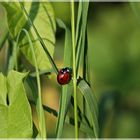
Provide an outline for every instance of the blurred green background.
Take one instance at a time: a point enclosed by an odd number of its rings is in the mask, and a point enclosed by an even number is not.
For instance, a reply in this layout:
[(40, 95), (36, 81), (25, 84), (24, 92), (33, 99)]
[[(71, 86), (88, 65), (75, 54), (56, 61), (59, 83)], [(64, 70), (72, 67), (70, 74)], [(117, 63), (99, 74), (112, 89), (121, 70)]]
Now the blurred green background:
[[(135, 13), (135, 12), (130, 3), (124, 2), (118, 3), (112, 3), (108, 2), (104, 3), (90, 2), (89, 8), (88, 23), (88, 31), (89, 55), (92, 75), (92, 83), (91, 85), (98, 99), (99, 103), (99, 115), (100, 133), (100, 137), (125, 138), (136, 138), (140, 137), (140, 21), (140, 15), (140, 3), (133, 3), (133, 5), (139, 7), (139, 13)], [(56, 12), (56, 16), (63, 19), (63, 20), (69, 27), (70, 23), (70, 18), (69, 3), (53, 3), (54, 8)], [(62, 38), (64, 38), (64, 33), (59, 31), (57, 38), (57, 48), (55, 55), (56, 61), (60, 60), (60, 63), (62, 58), (58, 51), (63, 51), (63, 43)], [(77, 10), (78, 7), (74, 8)]]
[[(139, 11), (138, 9), (134, 9), (130, 3), (117, 2), (113, 3), (109, 2), (104, 3), (90, 2), (89, 8), (88, 21), (88, 32), (89, 54), (89, 63), (91, 67), (91, 77), (92, 81), (91, 85), (98, 100), (99, 104), (99, 117), (100, 133), (100, 137), (123, 138), (140, 138), (140, 3), (137, 3), (137, 8), (139, 7)], [(45, 104), (57, 110), (58, 110), (60, 88), (56, 82), (56, 77), (52, 75), (51, 79), (44, 77), (42, 78), (43, 86), (43, 100)], [(65, 2), (53, 2), (52, 4), (57, 18), (61, 18), (65, 23), (66, 25), (70, 27), (70, 4)], [(63, 57), (64, 35), (64, 31), (58, 28), (56, 35), (56, 47), (54, 55), (54, 59), (58, 67), (62, 67), (63, 63)], [(50, 137), (53, 137), (55, 129), (56, 118), (46, 112), (47, 120), (47, 125)], [(0, 7), (0, 38), (4, 33), (4, 25), (2, 21), (6, 15), (3, 12), (2, 7)], [(65, 125), (63, 137), (73, 137), (73, 126)], [(3, 72), (4, 62), (3, 57), (5, 53), (5, 48), (0, 53), (0, 68)], [(81, 134), (81, 138), (85, 135)], [(75, 8), (77, 11), (77, 4)]]

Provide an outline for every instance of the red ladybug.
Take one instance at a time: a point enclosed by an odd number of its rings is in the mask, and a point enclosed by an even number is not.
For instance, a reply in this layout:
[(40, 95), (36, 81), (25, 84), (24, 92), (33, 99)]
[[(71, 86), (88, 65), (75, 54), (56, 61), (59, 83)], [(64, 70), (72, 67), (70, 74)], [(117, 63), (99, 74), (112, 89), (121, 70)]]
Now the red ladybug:
[(72, 69), (67, 67), (62, 69), (58, 72), (57, 79), (58, 83), (61, 85), (63, 85), (68, 84), (71, 79), (72, 75)]

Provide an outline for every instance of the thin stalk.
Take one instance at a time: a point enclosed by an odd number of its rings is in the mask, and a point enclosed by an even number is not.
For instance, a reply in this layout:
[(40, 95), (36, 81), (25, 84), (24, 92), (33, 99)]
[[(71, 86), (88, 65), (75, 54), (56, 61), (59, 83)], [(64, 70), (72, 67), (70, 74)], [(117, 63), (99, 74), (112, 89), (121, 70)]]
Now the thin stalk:
[(16, 42), (14, 43), (15, 57), (15, 70), (18, 71), (18, 57), (17, 59), (18, 56), (19, 48), (18, 44), (20, 35), (22, 34), (20, 33), (24, 30), (21, 30), (16, 39)]
[[(83, 64), (83, 79), (86, 81), (90, 83), (89, 78), (88, 80), (89, 77), (87, 76), (91, 74), (89, 73), (88, 68), (88, 46), (87, 33), (87, 29), (86, 32), (84, 33), (86, 33), (85, 37), (84, 50)], [(84, 96), (83, 99), (83, 114), (86, 115), (86, 102)]]
[(8, 54), (9, 52), (8, 56), (9, 54), (8, 58), (9, 56), (8, 61), (8, 65), (7, 72), (8, 72), (13, 69), (14, 69), (14, 62), (15, 64), (14, 60), (15, 56), (15, 52), (14, 47), (15, 49), (15, 45), (12, 41), (11, 46), (11, 48), (8, 48)]
[(78, 138), (78, 121), (77, 106), (77, 101), (76, 86), (77, 82), (76, 73), (76, 57), (75, 48), (76, 50), (75, 43), (75, 26), (74, 11), (74, 0), (72, 0), (71, 3), (71, 21), (72, 35), (72, 46), (73, 54), (72, 52), (73, 60), (73, 80), (74, 94), (74, 114), (75, 128), (75, 138)]
[[(35, 64), (36, 75), (37, 81), (38, 90), (38, 94), (37, 107), (38, 107), (37, 109), (39, 121), (39, 131), (41, 138), (46, 138), (47, 136), (46, 132), (45, 119), (44, 113), (42, 105), (41, 92), (41, 88), (40, 79), (38, 67), (36, 58), (32, 42), (31, 41), (30, 37), (28, 33), (25, 29), (20, 30), (23, 31), (26, 35), (28, 39), (30, 48), (31, 48), (31, 50)], [(17, 42), (16, 42), (18, 45), (19, 37), (21, 32), (20, 32), (17, 38)]]
[(18, 71), (18, 41), (19, 37), (17, 37), (17, 39), (15, 43), (14, 44), (15, 57), (14, 59), (15, 63), (15, 70)]

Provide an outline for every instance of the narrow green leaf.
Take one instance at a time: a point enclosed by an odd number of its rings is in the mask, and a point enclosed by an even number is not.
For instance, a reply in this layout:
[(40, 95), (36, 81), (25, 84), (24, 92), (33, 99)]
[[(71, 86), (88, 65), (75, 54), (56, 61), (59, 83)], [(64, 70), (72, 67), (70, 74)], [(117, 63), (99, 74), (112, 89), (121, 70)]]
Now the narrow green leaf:
[[(73, 89), (72, 87), (72, 83), (70, 82), (69, 84), (62, 86), (62, 92), (60, 100), (59, 111), (58, 119), (57, 123), (56, 132), (56, 137), (61, 137), (63, 129), (63, 124), (64, 126), (65, 119), (67, 112), (71, 97)], [(71, 41), (71, 33), (70, 31), (60, 19), (57, 19), (57, 22), (60, 27), (64, 29), (65, 29), (65, 38), (64, 53), (64, 67), (71, 67), (72, 65), (72, 56)]]
[[(47, 49), (50, 56), (53, 57), (55, 42), (55, 35), (56, 27), (55, 23), (53, 10), (49, 2), (43, 3), (36, 2), (38, 3), (30, 2), (24, 3), (24, 6), (30, 19), (31, 20), (28, 19), (25, 15), (18, 2), (13, 3), (9, 3), (11, 4), (5, 2), (1, 4), (5, 7), (7, 13), (7, 17), (9, 29), (11, 36), (15, 39), (16, 39), (18, 34), (22, 29), (22, 28), (26, 29), (31, 37), (37, 58), (37, 63), (40, 70), (44, 70), (52, 68), (51, 67), (51, 63), (50, 63), (47, 55), (46, 54), (39, 41), (39, 39), (34, 30), (34, 27), (30, 24), (30, 20), (34, 25), (36, 27), (37, 31), (39, 34), (45, 45), (46, 50)], [(29, 45), (28, 39), (27, 38), (23, 33), (20, 37), (19, 41), (21, 48), (20, 48), (22, 52), (25, 56), (28, 61), (34, 66), (36, 66), (35, 65)]]
[(83, 55), (84, 51), (85, 39), (86, 30), (87, 26), (87, 18), (88, 12), (89, 2), (82, 2), (82, 23), (80, 28), (81, 28), (79, 35), (79, 41), (77, 42), (77, 46), (76, 50), (77, 48), (76, 53), (77, 51), (76, 56), (76, 71), (78, 75), (78, 73), (79, 67), (81, 58), (82, 58), (84, 54)]
[(82, 44), (81, 46), (82, 42), (82, 36), (83, 38), (82, 34), (82, 30), (81, 29), (80, 34), (77, 46), (76, 47), (76, 75), (78, 75), (79, 66), (80, 62), (80, 58), (82, 57), (81, 54)]
[(59, 27), (63, 28), (65, 31), (65, 37), (64, 52), (64, 67), (71, 67), (72, 65), (72, 47), (71, 49), (72, 42), (71, 37), (71, 33), (68, 27), (66, 27), (66, 26), (63, 22), (62, 20), (58, 19), (57, 18), (57, 22), (59, 26)]
[[(88, 135), (88, 137), (94, 137), (92, 128), (89, 127), (85, 121), (84, 118), (82, 120), (78, 121), (78, 128), (84, 133)], [(74, 126), (75, 125), (74, 122), (74, 118), (72, 118), (68, 116), (67, 115), (65, 122)]]
[[(83, 46), (85, 45), (85, 34), (87, 26), (87, 18), (88, 14), (89, 2), (83, 2), (82, 4), (83, 8), (82, 13), (82, 24), (83, 22), (82, 27), (83, 35), (83, 39), (82, 42), (83, 40), (82, 45)], [(82, 47), (82, 48), (83, 48), (83, 47)]]
[(72, 64), (73, 72), (73, 88), (74, 104), (74, 114), (75, 130), (75, 138), (78, 138), (79, 137), (78, 122), (77, 106), (77, 88), (76, 90), (77, 86), (77, 82), (76, 67), (76, 51), (75, 36), (75, 4), (74, 0), (71, 0), (71, 26), (72, 34), (71, 32), (72, 40), (72, 62), (73, 66)]
[[(88, 10), (89, 2), (79, 2), (78, 16), (77, 23), (77, 30), (76, 34), (78, 34), (78, 40), (76, 46), (76, 72), (77, 78), (79, 74), (80, 76), (79, 68), (80, 70), (80, 62), (82, 63), (83, 67), (83, 72), (82, 70), (83, 74), (82, 75), (85, 80), (86, 80), (86, 75), (90, 74), (86, 72), (88, 72), (87, 69), (88, 64), (84, 62), (87, 62), (87, 46), (88, 48), (87, 40), (85, 40), (87, 27), (87, 20)], [(90, 112), (89, 111), (89, 110), (90, 109), (86, 108), (85, 99), (83, 96), (83, 113), (85, 116), (86, 112)], [(81, 30), (79, 32), (79, 25)], [(88, 114), (90, 113), (86, 113)]]
[(83, 121), (82, 121), (79, 129), (85, 133), (88, 137), (93, 138), (94, 136), (92, 128), (89, 127), (88, 124)]
[[(78, 128), (85, 133), (88, 137), (92, 138), (95, 137), (92, 129), (89, 123), (87, 116), (85, 116), (84, 112), (81, 111), (80, 106), (77, 106), (78, 110)], [(71, 103), (74, 108), (74, 99), (72, 96), (71, 101)], [(72, 124), (71, 118), (72, 119), (70, 116), (69, 120), (70, 118), (70, 124)]]
[(87, 108), (91, 111), (88, 111), (90, 118), (91, 122), (90, 120), (91, 124), (90, 124), (92, 128), (93, 126), (93, 132), (96, 138), (98, 137), (98, 129), (99, 131), (98, 124), (98, 108), (96, 98), (92, 92), (91, 88), (89, 86), (85, 81), (81, 79), (78, 84), (78, 87), (85, 99)]
[(77, 47), (77, 42), (80, 42), (78, 41), (80, 37), (81, 29), (79, 34), (79, 30), (81, 26), (80, 24), (82, 13), (82, 2), (83, 1), (79, 0), (78, 11), (77, 19), (76, 32), (76, 45)]
[[(82, 5), (82, 1), (79, 1), (78, 12), (77, 18), (76, 33), (76, 66), (77, 64), (78, 65), (78, 64), (80, 60), (79, 61), (80, 55), (80, 53), (81, 49), (80, 51), (81, 46), (80, 48), (82, 41), (82, 12), (83, 8)], [(76, 70), (76, 76), (78, 73), (78, 66), (77, 66)]]
[[(14, 71), (10, 71), (7, 77), (4, 77), (1, 73), (0, 76), (0, 82), (1, 80), (0, 87), (0, 102), (1, 100), (0, 107), (0, 130), (0, 137), (3, 138), (31, 138), (33, 133), (32, 131), (33, 128), (31, 110), (25, 91), (22, 80), (27, 74), (28, 73), (25, 74)], [(8, 100), (7, 98), (8, 95)]]
[(5, 41), (6, 42), (8, 35), (8, 30), (6, 22), (6, 13), (4, 9), (0, 3), (0, 51), (4, 45)]

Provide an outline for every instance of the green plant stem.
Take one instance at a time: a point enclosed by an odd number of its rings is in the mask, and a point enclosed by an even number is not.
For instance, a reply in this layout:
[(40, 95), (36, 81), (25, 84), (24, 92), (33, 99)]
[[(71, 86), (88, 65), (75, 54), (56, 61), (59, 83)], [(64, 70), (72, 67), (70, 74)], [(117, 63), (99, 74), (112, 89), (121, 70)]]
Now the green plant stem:
[(72, 46), (73, 54), (72, 52), (73, 60), (73, 80), (74, 94), (74, 113), (75, 127), (75, 138), (78, 138), (78, 122), (77, 107), (77, 98), (76, 87), (77, 83), (76, 72), (76, 64), (75, 59), (76, 61), (76, 57), (75, 54), (76, 56), (75, 49), (76, 49), (75, 44), (75, 26), (74, 11), (74, 0), (72, 0), (71, 3), (71, 21), (72, 35)]
[(20, 35), (22, 31), (26, 33), (25, 34), (27, 33), (23, 30), (21, 30), (16, 39), (16, 42), (14, 42), (15, 46), (14, 44), (15, 56), (15, 60), (14, 58), (15, 62), (15, 68), (17, 72), (18, 70), (18, 58), (19, 48), (18, 44)]
[(18, 71), (18, 43), (19, 37), (18, 35), (16, 42), (14, 42), (14, 46), (15, 56), (14, 60), (15, 62), (15, 70)]
[[(38, 94), (37, 107), (38, 107), (37, 109), (39, 121), (39, 131), (41, 138), (46, 138), (47, 136), (46, 132), (45, 119), (44, 113), (42, 105), (41, 92), (41, 88), (40, 79), (39, 72), (37, 64), (37, 62), (34, 50), (33, 45), (31, 41), (30, 37), (28, 33), (25, 29), (20, 30), (23, 31), (26, 35), (28, 39), (32, 54), (34, 59), (35, 65), (36, 74), (37, 82), (38, 90)], [(21, 33), (21, 31), (18, 35), (17, 40), (16, 44), (17, 43), (18, 46), (19, 37)], [(16, 60), (15, 62), (17, 62)]]

